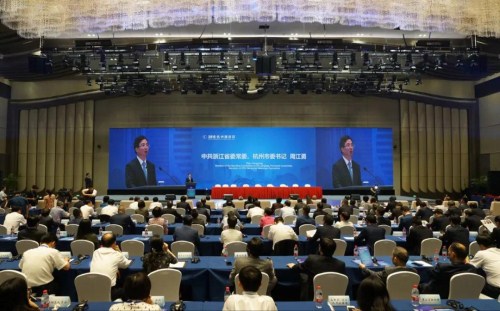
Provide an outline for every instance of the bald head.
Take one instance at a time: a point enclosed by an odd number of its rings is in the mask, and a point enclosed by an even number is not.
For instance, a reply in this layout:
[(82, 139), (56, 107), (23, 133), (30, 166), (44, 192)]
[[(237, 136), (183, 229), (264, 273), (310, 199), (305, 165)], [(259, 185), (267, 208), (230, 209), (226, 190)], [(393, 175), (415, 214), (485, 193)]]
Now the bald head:
[(112, 233), (107, 233), (102, 236), (101, 243), (103, 247), (111, 247), (115, 244), (116, 240), (116, 238), (114, 234)]

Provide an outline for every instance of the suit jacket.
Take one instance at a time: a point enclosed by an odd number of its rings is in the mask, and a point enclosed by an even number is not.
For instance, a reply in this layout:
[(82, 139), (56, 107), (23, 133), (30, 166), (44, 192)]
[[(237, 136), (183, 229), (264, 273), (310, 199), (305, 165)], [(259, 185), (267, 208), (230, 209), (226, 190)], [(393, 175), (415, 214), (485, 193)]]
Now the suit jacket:
[(268, 294), (277, 283), (274, 269), (272, 260), (268, 259), (263, 259), (251, 257), (239, 257), (235, 259), (233, 267), (229, 277), (229, 281), (231, 286), (235, 286), (234, 285), (235, 276), (239, 273), (241, 269), (247, 266), (252, 266), (258, 269), (262, 272), (265, 272), (269, 277)]
[(368, 247), (370, 251), (370, 252), (373, 256), (375, 242), (381, 240), (385, 238), (385, 229), (381, 228), (374, 224), (370, 224), (361, 230), (361, 231), (359, 235), (355, 237), (355, 243), (365, 243)]
[(135, 224), (132, 220), (130, 216), (131, 215), (123, 214), (117, 214), (110, 217), (110, 224), (116, 224), (122, 226), (124, 234), (133, 234), (135, 230)]
[(162, 210), (162, 214), (171, 214), (175, 216), (175, 222), (178, 223), (182, 222), (183, 218), (182, 217), (175, 209), (171, 208), (165, 208)]
[(386, 225), (391, 226), (391, 221), (389, 219), (382, 216), (378, 216), (380, 217), (377, 217), (377, 225)]
[(469, 239), (469, 231), (465, 228), (461, 227), (463, 226), (455, 225), (457, 226), (450, 226), (445, 232), (441, 239), (443, 240), (443, 244), (447, 246), (447, 247), (453, 243), (458, 242), (464, 245), (467, 249), (468, 251)]
[(202, 214), (206, 216), (207, 218), (207, 222), (210, 222), (210, 210), (208, 208), (204, 207), (199, 207), (201, 208), (197, 208), (197, 212), (200, 214)]
[(491, 234), (492, 239), (497, 242), (496, 243), (497, 248), (500, 248), (500, 228), (494, 228)]
[(155, 166), (152, 162), (148, 160), (146, 161), (147, 173), (147, 180), (144, 175), (139, 159), (135, 158), (129, 162), (126, 166), (125, 171), (125, 177), (126, 187), (129, 188), (144, 186), (151, 185), (157, 185)]
[(406, 241), (407, 249), (410, 255), (420, 255), (421, 245), (422, 240), (433, 237), (433, 233), (432, 232), (429, 228), (422, 226), (412, 227), (408, 234)]
[(405, 228), (407, 233), (409, 232), (409, 229), (412, 223), (413, 217), (411, 213), (400, 218), (399, 223), (398, 229), (401, 231)]
[(429, 221), (430, 217), (433, 216), (433, 212), (430, 208), (426, 207), (424, 208), (420, 208), (415, 215), (416, 216), (420, 217), (422, 220)]
[(176, 241), (187, 241), (192, 243), (195, 245), (196, 249), (199, 247), (200, 241), (198, 233), (198, 231), (194, 229), (189, 226), (184, 225), (175, 229), (173, 236), (173, 240)]
[(431, 222), (431, 227), (432, 231), (444, 231), (446, 228), (450, 223), (449, 218), (445, 216), (441, 216), (443, 217), (435, 218), (434, 217), (432, 224)]
[(340, 229), (334, 227), (329, 225), (325, 225), (317, 227), (316, 233), (314, 235), (311, 240), (316, 241), (321, 238), (340, 239)]
[(293, 269), (297, 269), (301, 274), (301, 300), (311, 300), (313, 296), (313, 279), (317, 274), (325, 272), (337, 272), (342, 274), (346, 274), (345, 264), (346, 263), (333, 257), (329, 257), (322, 255), (318, 255), (312, 254), (307, 257), (305, 261), (294, 266)]
[(473, 265), (466, 263), (460, 263), (456, 264), (452, 263), (438, 263), (438, 265), (431, 271), (429, 276), (430, 280), (428, 283), (421, 285), (421, 292), (424, 294), (439, 294), (442, 299), (447, 299), (449, 292), (449, 285), (451, 277), (456, 274), (466, 272), (471, 272), (475, 273), (476, 269)]
[(176, 205), (177, 208), (181, 208), (185, 209), (186, 213), (190, 213), (191, 209), (191, 205), (187, 202), (186, 201), (182, 202), (184, 201), (179, 201)]
[[(349, 205), (343, 205), (339, 207), (338, 213), (339, 215), (343, 212), (346, 212), (350, 214), (348, 215), (353, 215), (353, 207)], [(339, 217), (340, 219), (340, 216)]]
[(386, 284), (388, 276), (392, 274), (392, 273), (405, 271), (417, 273), (415, 269), (407, 267), (397, 266), (386, 266), (384, 270), (378, 271), (374, 271), (367, 268), (363, 269), (362, 270), (362, 274), (365, 276), (374, 275), (378, 277)]
[(304, 224), (310, 224), (315, 225), (315, 220), (312, 218), (308, 216), (307, 217), (303, 215), (302, 215), (298, 217), (297, 218), (294, 230), (298, 235), (300, 226)]
[(333, 188), (340, 188), (345, 187), (362, 185), (360, 167), (358, 163), (354, 161), (351, 161), (352, 165), (353, 173), (353, 178), (351, 179), (350, 173), (348, 168), (342, 156), (338, 161), (333, 164), (332, 169), (332, 174)]
[(27, 239), (37, 241), (39, 244), (41, 240), (41, 239), (45, 233), (37, 228), (31, 228), (27, 227), (24, 229), (19, 231), (18, 234), (18, 240), (25, 240)]
[(465, 217), (463, 224), (464, 227), (468, 228), (469, 231), (478, 231), (479, 227), (482, 225), (481, 218), (477, 215), (471, 215), (467, 217)]

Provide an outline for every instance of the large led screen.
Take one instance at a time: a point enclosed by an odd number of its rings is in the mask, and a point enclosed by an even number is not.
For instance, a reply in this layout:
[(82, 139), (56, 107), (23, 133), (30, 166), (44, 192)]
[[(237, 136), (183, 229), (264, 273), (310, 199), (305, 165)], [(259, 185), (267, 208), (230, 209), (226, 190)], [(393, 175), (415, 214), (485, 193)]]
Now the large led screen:
[(122, 128), (110, 129), (109, 154), (109, 189), (120, 189), (176, 185), (184, 185), (188, 174), (192, 175), (198, 189), (208, 189), (217, 184), (256, 185), (309, 184), (329, 189), (379, 185), (390, 187), (393, 183), (393, 167), (392, 150), (393, 142), (392, 129), (388, 128)]

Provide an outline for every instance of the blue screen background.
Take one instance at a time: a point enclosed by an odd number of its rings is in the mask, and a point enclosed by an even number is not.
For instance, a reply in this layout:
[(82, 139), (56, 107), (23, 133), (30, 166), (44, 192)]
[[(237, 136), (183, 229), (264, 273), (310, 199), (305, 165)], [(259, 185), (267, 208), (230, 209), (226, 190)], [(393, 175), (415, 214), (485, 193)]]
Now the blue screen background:
[(261, 185), (273, 184), (277, 186), (283, 183), (288, 185), (297, 184), (302, 185), (307, 183), (332, 190), (332, 164), (340, 158), (339, 139), (344, 135), (351, 136), (355, 145), (353, 160), (360, 163), (363, 185), (370, 186), (374, 184), (393, 185), (392, 129), (386, 128), (123, 128), (117, 129), (111, 128), (109, 135), (109, 189), (125, 189), (125, 165), (136, 156), (133, 146), (134, 138), (140, 135), (146, 136), (150, 145), (148, 160), (156, 165), (156, 175), (160, 185), (182, 185), (189, 171), (197, 183), (197, 189), (211, 188), (214, 184)]

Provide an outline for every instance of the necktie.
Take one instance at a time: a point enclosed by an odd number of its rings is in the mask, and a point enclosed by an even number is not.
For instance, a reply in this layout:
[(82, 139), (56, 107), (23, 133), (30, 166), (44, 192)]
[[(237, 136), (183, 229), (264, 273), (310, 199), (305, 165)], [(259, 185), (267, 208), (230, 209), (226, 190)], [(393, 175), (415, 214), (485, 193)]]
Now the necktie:
[(351, 179), (352, 182), (353, 180), (353, 174), (352, 163), (350, 160), (348, 163), (348, 167)]
[(146, 179), (147, 181), (147, 164), (144, 160), (142, 163), (142, 169), (144, 173)]

